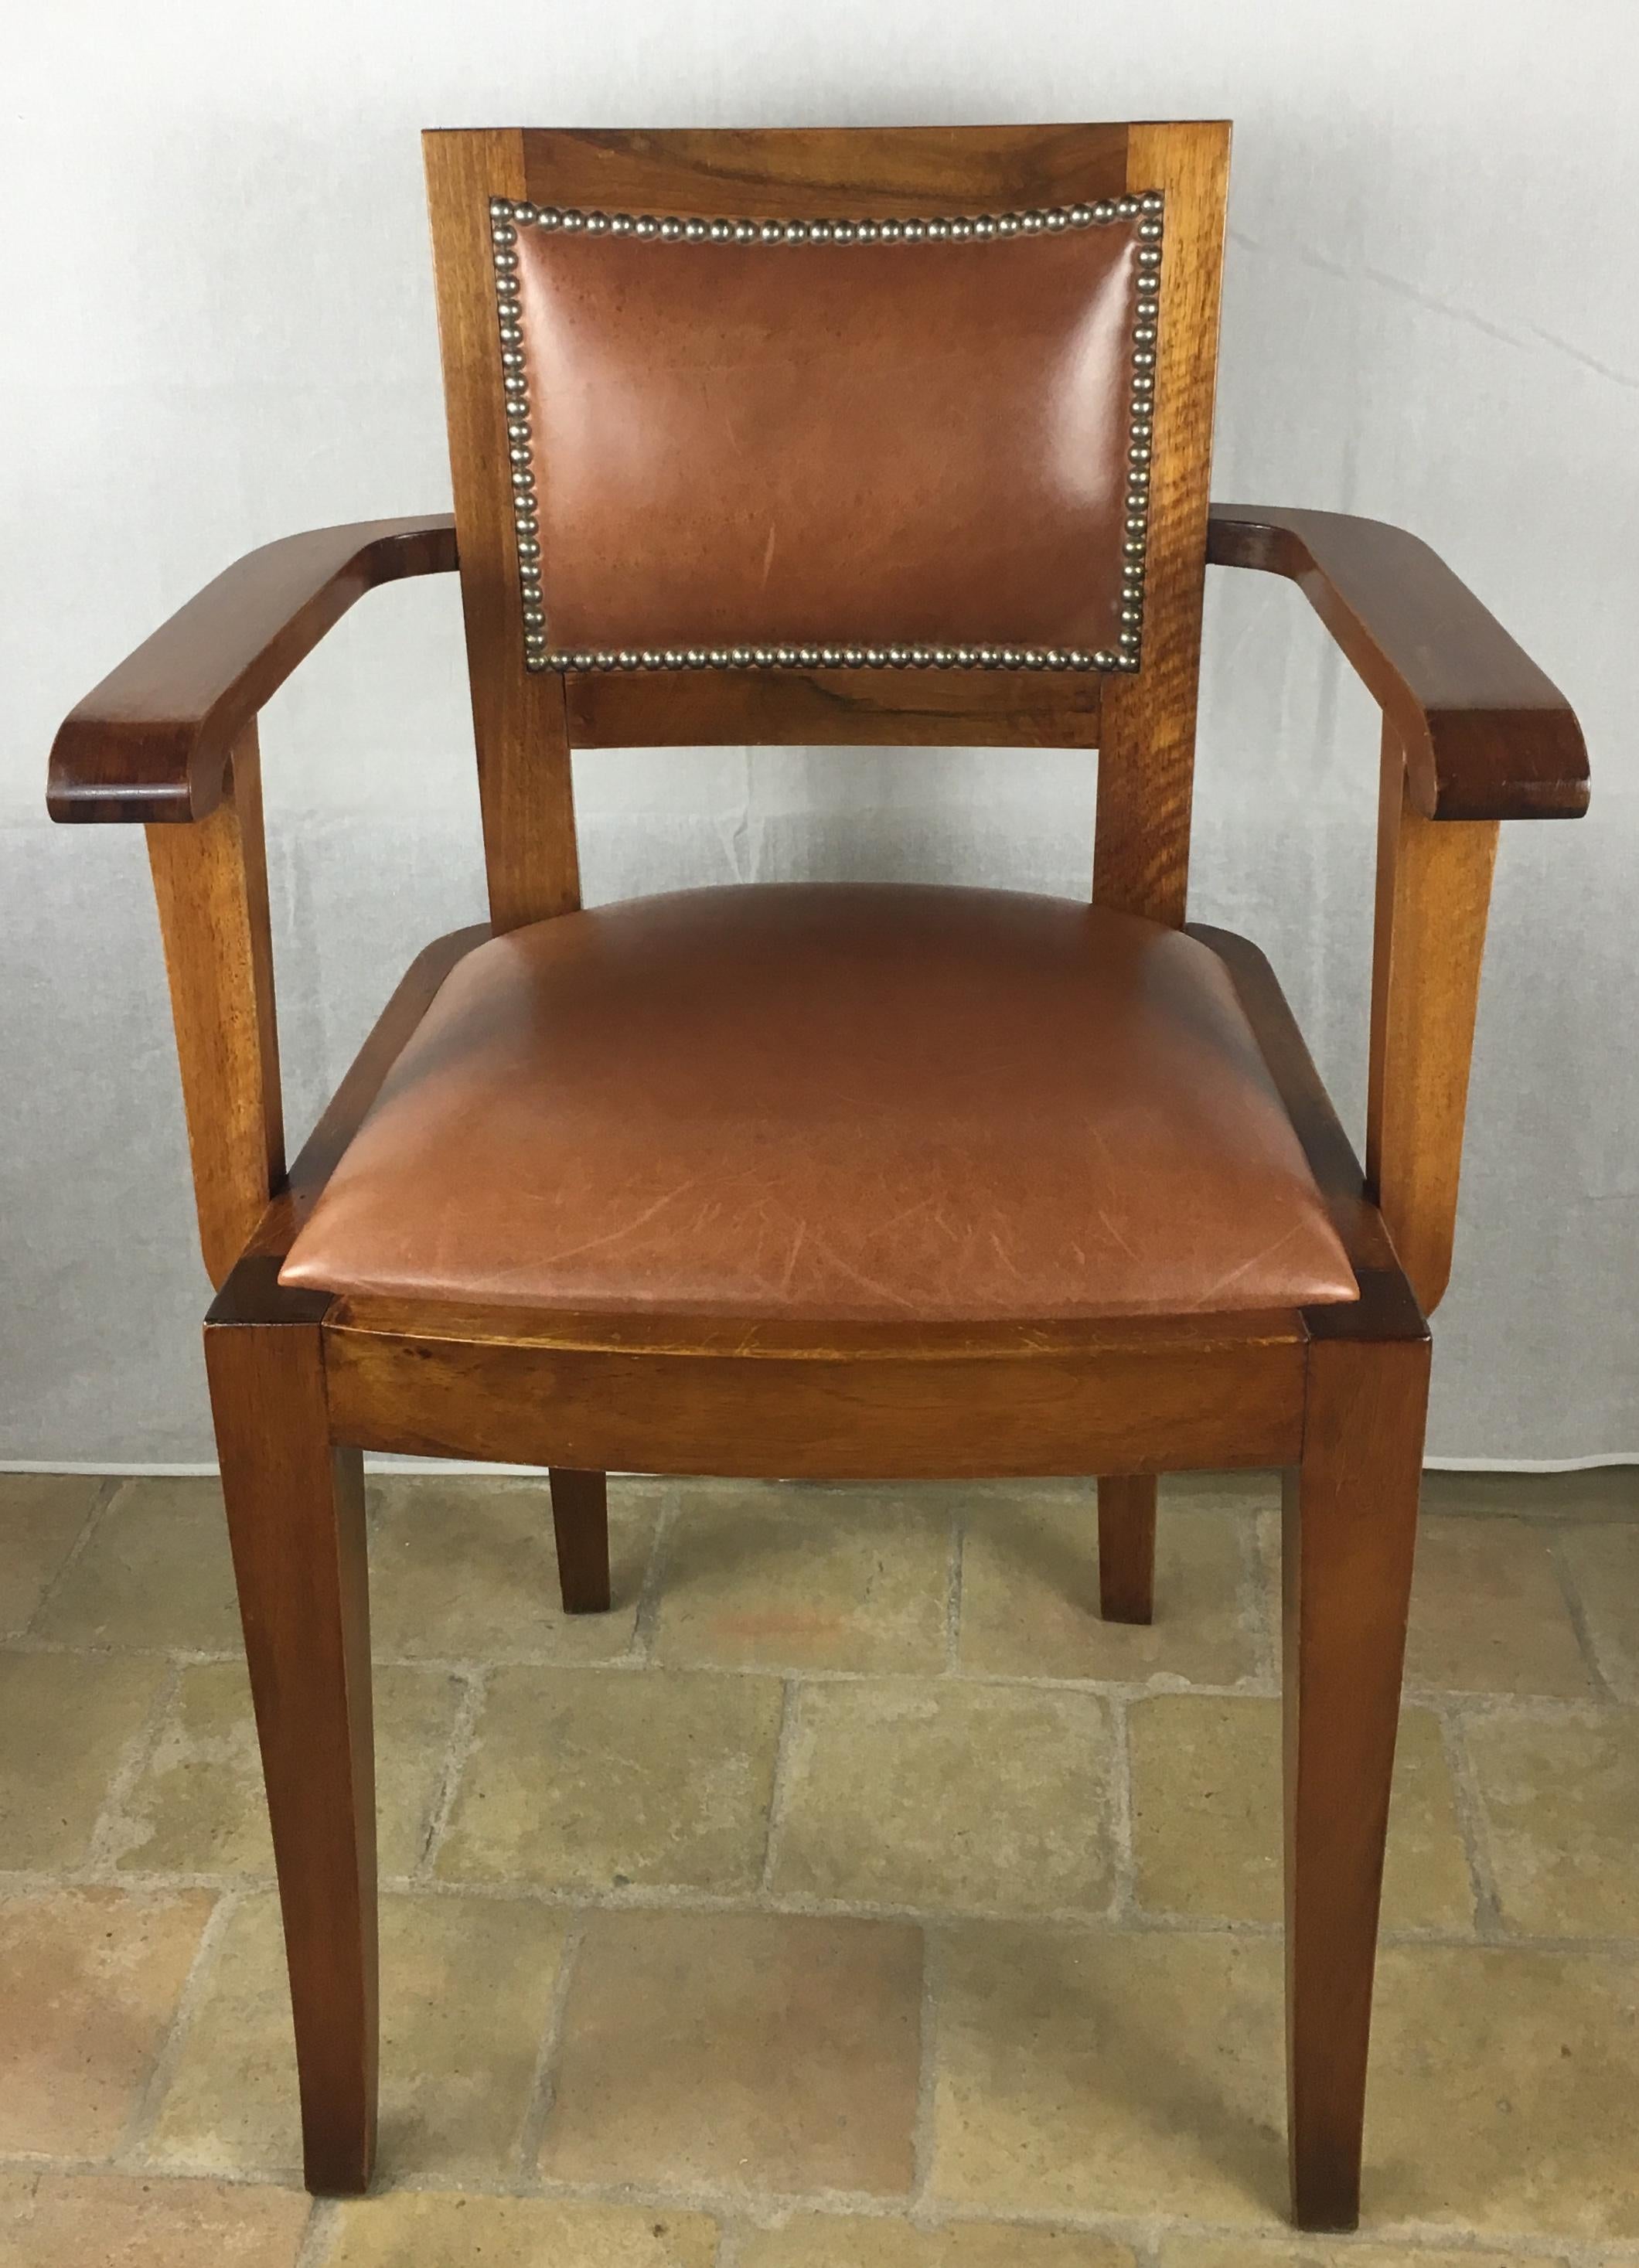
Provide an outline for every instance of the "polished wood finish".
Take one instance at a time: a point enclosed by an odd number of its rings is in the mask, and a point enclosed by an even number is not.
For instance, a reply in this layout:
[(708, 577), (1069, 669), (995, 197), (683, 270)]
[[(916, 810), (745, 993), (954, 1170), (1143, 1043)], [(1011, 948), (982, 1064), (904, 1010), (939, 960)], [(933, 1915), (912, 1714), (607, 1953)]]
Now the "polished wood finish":
[(1350, 2230), (1358, 2219), (1366, 2073), (1378, 1911), (1412, 1570), (1429, 1370), (1428, 1330), (1404, 1285), (1380, 1285), (1363, 1297), (1361, 1311), (1312, 1309), (1305, 1432), (1301, 1459), (1284, 1476), (1282, 1551), (1286, 1929), (1289, 2161), (1294, 2218), (1305, 2229)]
[(194, 597), (86, 696), (61, 726), (52, 750), (48, 801), (52, 817), (61, 821), (170, 822), (203, 819), (221, 799), (229, 755), (262, 706), (330, 628), (365, 593), (386, 582), (455, 568), (454, 524), (444, 513), (326, 528), (282, 539), (246, 555)]
[(557, 1467), (550, 1469), (549, 1481), (562, 1603), (566, 1614), (608, 1611), (610, 1602), (606, 1474)]
[(641, 674), (572, 673), (565, 678), (570, 738), (574, 748), (633, 746), (794, 745), (1044, 747), (1096, 748), (1100, 737), (1103, 680), (1089, 674), (1074, 681), (1024, 671), (958, 672), (887, 668), (800, 672), (646, 672)]
[(1212, 506), (1209, 559), (1214, 563), (1271, 571), (1296, 581), (1401, 738), (1416, 806), (1426, 817), (1444, 820), (1576, 817), (1588, 807), (1588, 762), (1581, 729), (1565, 697), (1427, 544), (1399, 527), (1338, 513), (1237, 504)]
[[(1228, 129), (1197, 124), (766, 133), (449, 133), (426, 137), (456, 513), (309, 534), (248, 555), (175, 616), (73, 712), (54, 748), (50, 807), (59, 818), (146, 821), (171, 980), (207, 1265), (223, 1287), (207, 1321), (207, 1357), (286, 1924), (310, 2186), (346, 2192), (368, 2179), (374, 2104), (375, 1963), (367, 1624), (359, 1451), (409, 1451), (548, 1466), (565, 1606), (591, 1612), (608, 1602), (607, 1470), (860, 1478), (1098, 1472), (1102, 1606), (1124, 1620), (1151, 1613), (1155, 1475), (1195, 1465), (1285, 1467), (1288, 2021), (1294, 2213), (1305, 2227), (1351, 2227), (1357, 2205), (1370, 1979), (1429, 1355), (1423, 1320), (1448, 1271), (1476, 990), (1496, 819), (1575, 814), (1587, 799), (1583, 741), (1562, 697), (1424, 547), (1396, 531), (1327, 513), (1206, 506)], [(1264, 957), (1242, 939), (1191, 925), (1228, 969), (1355, 1270), (1359, 1301), (1300, 1313), (1081, 1324), (794, 1326), (650, 1315), (596, 1317), (332, 1299), (278, 1287), (279, 1261), (445, 976), (490, 928), (441, 939), (414, 963), (287, 1175), (284, 1173), (254, 717), (345, 607), (378, 581), (455, 567), (458, 531), (492, 928), (557, 916), (579, 903), (570, 748), (720, 741), (1101, 747), (1094, 895), (1172, 925), (1184, 921), (1202, 585), (1207, 560), (1296, 579), (1385, 712), (1368, 1166), (1362, 1173)], [(1137, 676), (1100, 684), (1055, 673), (690, 673), (562, 679), (522, 669), (484, 206), (491, 193), (643, 210), (933, 212), (1043, 204), (1128, 188), (1164, 188), (1168, 210), (1145, 653)]]
[(1303, 1350), (1291, 1317), (1265, 1337), (1207, 1330), (1126, 1335), (1115, 1329), (1072, 1352), (1037, 1354), (1021, 1339), (1011, 1355), (863, 1351), (844, 1332), (807, 1355), (555, 1344), (526, 1338), (442, 1336), (439, 1312), (428, 1307), (395, 1329), (342, 1302), (327, 1329), (327, 1371), (336, 1434), (365, 1448), (487, 1461), (571, 1464), (580, 1469), (850, 1480), (1071, 1474), (1098, 1467), (1135, 1472), (1190, 1466), (1283, 1465), (1301, 1440)]
[(1367, 1181), (1425, 1314), (1432, 1314), (1444, 1293), (1451, 1266), (1472, 1049), (1498, 828), (1496, 821), (1436, 821), (1424, 817), (1414, 804), (1397, 729), (1385, 722), (1382, 757), (1366, 1156)]
[(1225, 964), (1314, 1176), (1359, 1280), (1399, 1274), (1399, 1263), (1378, 1211), (1367, 1196), (1363, 1173), (1266, 955), (1247, 939), (1207, 924), (1188, 924), (1185, 933), (1210, 946)]
[(1152, 1622), (1154, 1609), (1154, 1571), (1158, 1484), (1154, 1475), (1101, 1476), (1097, 1484), (1098, 1568), (1101, 1616), (1105, 1620), (1143, 1625)]
[(248, 1242), (284, 1174), (284, 1130), (256, 726), (246, 725), (231, 758), (227, 793), (207, 817), (191, 827), (149, 825), (146, 838), (164, 946), (182, 1085), (203, 1257), (212, 1285), (219, 1286)]
[(247, 1248), (247, 1256), (282, 1260), (398, 1056), (444, 980), (461, 958), (492, 934), (488, 924), (477, 924), (447, 934), (422, 950), (401, 981), (292, 1166), (286, 1183), (269, 1206)]
[(617, 129), (534, 129), (521, 134), (526, 195), (535, 200), (636, 211), (725, 213), (752, 217), (851, 213), (904, 217), (1050, 205), (1081, 196), (1119, 194), (1126, 184), (1126, 152), (1133, 129), (1123, 123), (1014, 124), (986, 126)]
[(1162, 280), (1141, 668), (1111, 681), (1104, 701), (1092, 893), (1096, 903), (1178, 926), (1185, 919), (1229, 136), (1228, 125), (1209, 122), (1187, 126), (1135, 126), (1129, 130), (1126, 188), (1136, 191), (1160, 187), (1166, 195), (1166, 246)]
[(446, 400), (491, 918), (498, 933), (577, 907), (580, 901), (563, 679), (528, 672), (523, 667), (520, 594), (508, 478), (508, 442), (497, 376), (498, 348), (488, 217), (489, 196), (526, 195), (522, 135), (513, 131), (426, 135), (424, 146), (446, 386)]
[(297, 2043), (306, 2180), (315, 2192), (348, 2195), (368, 2185), (374, 2148), (378, 2025), (376, 1868), (371, 1686), (362, 1461), (357, 1448), (333, 1446), (327, 1406), (321, 1320), (328, 1301), (277, 1287), (275, 1263), (243, 1261), (210, 1312), (204, 1343), (227, 1517), (274, 1842)]

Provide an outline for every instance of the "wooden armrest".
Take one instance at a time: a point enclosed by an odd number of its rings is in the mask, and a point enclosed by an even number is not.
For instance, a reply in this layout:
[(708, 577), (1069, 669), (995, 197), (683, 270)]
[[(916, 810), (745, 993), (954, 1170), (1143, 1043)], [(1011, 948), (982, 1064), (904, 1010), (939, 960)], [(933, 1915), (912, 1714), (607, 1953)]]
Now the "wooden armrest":
[(1297, 583), (1382, 709), (1403, 744), (1414, 803), (1424, 817), (1443, 820), (1576, 817), (1588, 806), (1588, 765), (1582, 732), (1563, 696), (1427, 544), (1405, 531), (1378, 521), (1325, 512), (1214, 504), (1209, 524), (1208, 562), (1278, 573)]
[(1581, 730), (1564, 696), (1423, 541), (1382, 522), (1323, 512), (1214, 504), (1209, 519), (1208, 562), (1272, 571), (1296, 581), (1384, 712), (1368, 1117), (1367, 1181), (1426, 1314), (1443, 1294), (1451, 1263), (1470, 1060), (1498, 821), (1580, 815), (1588, 805), (1588, 764)]
[(289, 536), (246, 555), (203, 589), (114, 670), (67, 718), (52, 749), (48, 805), (56, 821), (164, 822), (203, 820), (222, 801), (225, 770), (234, 744), (267, 700), (337, 620), (367, 591), (386, 581), (455, 569), (457, 559), (453, 517), (439, 514), (343, 526)]
[(375, 585), (457, 566), (454, 519), (443, 514), (338, 526), (286, 538), (247, 555), (196, 595), (86, 696), (60, 728), (51, 755), (48, 808), (55, 820), (144, 822), (170, 981), (203, 1254), (213, 1283), (224, 1281), (286, 1176), (255, 718), (262, 706), (343, 614)]

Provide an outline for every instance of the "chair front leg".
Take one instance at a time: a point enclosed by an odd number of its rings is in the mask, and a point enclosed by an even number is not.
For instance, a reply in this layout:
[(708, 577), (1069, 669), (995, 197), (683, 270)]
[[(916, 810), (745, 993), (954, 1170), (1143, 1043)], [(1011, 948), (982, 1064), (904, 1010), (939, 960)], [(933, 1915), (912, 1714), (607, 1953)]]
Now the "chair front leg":
[[(327, 1297), (280, 1292), (254, 1263), (240, 1263), (206, 1327), (206, 1353), (225, 1499), (261, 1749), (280, 1895), (295, 2029), (306, 2186), (317, 2194), (358, 2194), (370, 2181), (375, 2137), (379, 2023), (374, 1793), (365, 1521), (361, 1454), (331, 1446), (319, 1323)], [(246, 1278), (253, 1281), (252, 1320), (232, 1314)]]
[(1303, 1462), (1284, 1477), (1283, 1533), (1286, 1924), (1288, 2132), (1293, 2219), (1304, 2230), (1347, 2231), (1358, 2221), (1367, 2059), (1381, 1883), (1415, 1535), (1429, 1367), (1427, 1336), (1414, 1313), (1399, 1317), (1400, 1331), (1379, 1340), (1343, 1337), (1355, 1309), (1310, 1311), (1311, 1343)]
[(1100, 1609), (1103, 1620), (1148, 1625), (1153, 1619), (1155, 1548), (1158, 1482), (1155, 1476), (1100, 1476), (1097, 1484)]

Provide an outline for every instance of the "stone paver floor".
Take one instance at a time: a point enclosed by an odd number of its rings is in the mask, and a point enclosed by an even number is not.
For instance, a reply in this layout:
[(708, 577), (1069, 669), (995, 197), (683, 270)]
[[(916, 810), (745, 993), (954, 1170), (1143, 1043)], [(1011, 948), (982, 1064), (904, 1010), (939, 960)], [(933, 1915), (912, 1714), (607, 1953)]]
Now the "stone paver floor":
[(376, 2194), (315, 2206), (299, 2190), (293, 2070), (265, 1820), (215, 1483), (0, 1475), (0, 2268), (1466, 2268), (1639, 2262), (1639, 1470), (1530, 1478), (1429, 1475), (1390, 1850), (1361, 2237), (1296, 2241), (1283, 2227), (1275, 1481), (1268, 1475), (1180, 1478), (1163, 1496), (1157, 1622), (1142, 1632), (1099, 1623), (1091, 1484), (874, 1489), (625, 1480), (611, 1484), (616, 1609), (569, 1624), (557, 1609), (543, 1482), (380, 1478), (371, 1494), (384, 1932), (382, 2145)]

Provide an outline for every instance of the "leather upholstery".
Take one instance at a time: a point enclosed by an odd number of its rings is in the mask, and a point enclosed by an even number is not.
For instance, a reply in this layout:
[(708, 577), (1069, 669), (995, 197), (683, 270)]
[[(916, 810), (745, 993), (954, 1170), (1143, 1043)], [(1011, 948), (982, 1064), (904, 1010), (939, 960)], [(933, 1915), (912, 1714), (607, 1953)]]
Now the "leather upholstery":
[(560, 917), (491, 940), (457, 965), (406, 1048), (287, 1258), (281, 1281), (337, 1291), (576, 1309), (831, 1320), (1050, 1318), (1260, 1308), (1355, 1298), (1355, 1278), (1222, 963), (1196, 939), (1140, 918), (1025, 894), (946, 887), (782, 885), (683, 892)]
[(1008, 644), (1096, 650), (1117, 643), (1135, 247), (1133, 223), (1007, 240), (859, 246), (675, 245), (520, 229), (517, 247), (549, 644), (559, 649), (630, 649), (749, 644)]

